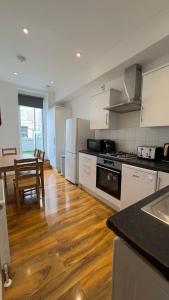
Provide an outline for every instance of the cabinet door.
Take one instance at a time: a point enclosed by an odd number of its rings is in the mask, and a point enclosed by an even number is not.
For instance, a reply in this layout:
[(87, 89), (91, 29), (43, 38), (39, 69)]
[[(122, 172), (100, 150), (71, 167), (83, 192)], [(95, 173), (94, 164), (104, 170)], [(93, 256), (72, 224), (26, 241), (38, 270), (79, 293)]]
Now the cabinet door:
[(169, 299), (169, 285), (167, 280), (153, 267), (142, 257), (127, 244), (123, 240), (116, 238), (114, 244), (113, 274), (113, 278), (112, 299), (115, 300), (167, 300)]
[(158, 172), (158, 177), (157, 186), (157, 190), (159, 190), (169, 185), (169, 173), (162, 172)]
[(132, 166), (129, 166), (124, 164), (122, 167), (122, 179), (121, 200), (121, 208), (123, 209), (137, 202), (151, 194), (155, 192), (156, 188), (156, 182), (157, 172)]
[(90, 190), (94, 192), (95, 192), (96, 186), (96, 157), (94, 156), (89, 155), (80, 153), (79, 156), (79, 183), (81, 184)]
[(109, 111), (104, 110), (105, 106), (109, 106), (110, 100), (110, 92), (103, 92), (92, 97), (91, 100), (91, 109), (90, 114), (91, 112), (90, 121), (90, 128), (93, 129), (108, 129), (109, 127)]
[(72, 183), (76, 184), (77, 182), (77, 171), (76, 173), (77, 167), (76, 161), (77, 159), (76, 154), (74, 154), (66, 152), (65, 161), (65, 178), (72, 182)]
[(141, 127), (162, 126), (168, 126), (169, 124), (169, 112), (168, 114), (169, 108), (169, 67), (165, 67), (150, 73), (144, 75), (143, 78), (143, 83), (142, 104), (141, 117), (141, 121), (140, 123)]

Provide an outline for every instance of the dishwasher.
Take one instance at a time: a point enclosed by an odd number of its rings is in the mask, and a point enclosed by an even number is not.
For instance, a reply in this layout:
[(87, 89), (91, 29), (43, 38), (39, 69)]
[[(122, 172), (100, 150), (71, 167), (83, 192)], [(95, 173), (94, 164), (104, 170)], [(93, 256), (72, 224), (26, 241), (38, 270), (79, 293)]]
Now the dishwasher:
[(135, 203), (148, 196), (156, 191), (157, 181), (157, 171), (150, 170), (133, 166), (125, 164), (123, 164), (122, 167), (122, 176), (121, 197), (121, 209), (123, 209)]

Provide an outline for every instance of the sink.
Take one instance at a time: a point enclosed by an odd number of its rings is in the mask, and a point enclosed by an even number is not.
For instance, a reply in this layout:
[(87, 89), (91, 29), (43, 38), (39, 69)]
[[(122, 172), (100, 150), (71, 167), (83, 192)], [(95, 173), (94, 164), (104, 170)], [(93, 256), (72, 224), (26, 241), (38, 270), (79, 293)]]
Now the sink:
[(166, 194), (153, 201), (142, 208), (140, 209), (143, 211), (156, 218), (169, 225), (169, 193)]

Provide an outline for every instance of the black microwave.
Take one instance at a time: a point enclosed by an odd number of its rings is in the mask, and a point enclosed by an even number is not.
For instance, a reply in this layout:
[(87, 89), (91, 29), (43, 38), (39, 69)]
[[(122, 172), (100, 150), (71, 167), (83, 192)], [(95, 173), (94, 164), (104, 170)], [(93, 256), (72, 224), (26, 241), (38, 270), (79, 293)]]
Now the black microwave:
[(102, 153), (105, 153), (110, 152), (108, 153), (115, 151), (115, 142), (111, 140), (107, 140), (93, 139), (87, 139), (87, 148), (88, 150)]

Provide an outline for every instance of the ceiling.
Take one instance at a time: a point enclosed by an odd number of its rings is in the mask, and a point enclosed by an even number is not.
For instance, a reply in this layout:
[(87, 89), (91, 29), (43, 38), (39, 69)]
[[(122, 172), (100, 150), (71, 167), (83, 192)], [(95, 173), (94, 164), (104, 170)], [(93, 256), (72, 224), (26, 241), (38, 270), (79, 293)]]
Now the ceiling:
[[(107, 54), (113, 55), (113, 49), (117, 49), (124, 39), (130, 36), (155, 16), (169, 8), (169, 0), (163, 0), (82, 0), (0, 0), (0, 72), (0, 80), (11, 82), (21, 86), (29, 87), (35, 89), (46, 90), (46, 86), (50, 81), (54, 81), (52, 88), (58, 95), (67, 94), (79, 88), (89, 82), (91, 77), (94, 79), (102, 75), (104, 69), (100, 67), (100, 63), (104, 64), (104, 60)], [(24, 55), (28, 60), (24, 63), (20, 63), (16, 57), (19, 54)], [(26, 35), (21, 31), (24, 26), (29, 28), (30, 34)], [(82, 54), (80, 59), (75, 56), (79, 50)], [(13, 72), (18, 72), (18, 76), (14, 76)]]

